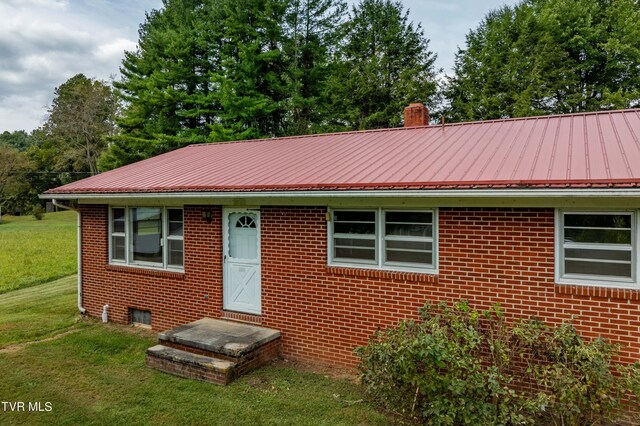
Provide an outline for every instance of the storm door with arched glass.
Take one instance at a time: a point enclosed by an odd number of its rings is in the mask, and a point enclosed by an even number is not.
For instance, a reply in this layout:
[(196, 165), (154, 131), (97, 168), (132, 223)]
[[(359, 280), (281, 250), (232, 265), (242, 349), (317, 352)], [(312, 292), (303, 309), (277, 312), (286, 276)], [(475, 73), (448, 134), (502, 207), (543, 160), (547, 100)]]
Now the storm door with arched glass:
[(257, 314), (261, 313), (260, 249), (259, 214), (258, 210), (225, 209), (223, 225), (224, 229), (224, 272), (223, 301), (225, 310)]

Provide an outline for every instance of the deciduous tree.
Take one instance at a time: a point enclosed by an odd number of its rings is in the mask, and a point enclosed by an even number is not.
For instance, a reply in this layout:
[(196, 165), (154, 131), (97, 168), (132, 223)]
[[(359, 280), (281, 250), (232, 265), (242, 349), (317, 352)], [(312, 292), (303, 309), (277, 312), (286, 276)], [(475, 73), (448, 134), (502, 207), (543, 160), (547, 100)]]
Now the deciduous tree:
[(513, 7), (506, 7), (490, 12), (476, 29), (467, 34), (466, 47), (457, 53), (453, 76), (449, 78), (445, 94), (450, 104), (446, 114), (449, 120), (473, 120), (634, 107), (640, 105), (640, 31), (640, 3), (633, 0), (526, 0)]
[(81, 74), (77, 74), (55, 89), (55, 97), (49, 110), (49, 117), (43, 127), (43, 131), (46, 142), (55, 148), (54, 166), (58, 169), (80, 172), (88, 171), (91, 175), (98, 173), (97, 161), (100, 156), (107, 146), (107, 140), (115, 133), (115, 125), (114, 120), (119, 105), (116, 97), (109, 86), (103, 82), (88, 78)]

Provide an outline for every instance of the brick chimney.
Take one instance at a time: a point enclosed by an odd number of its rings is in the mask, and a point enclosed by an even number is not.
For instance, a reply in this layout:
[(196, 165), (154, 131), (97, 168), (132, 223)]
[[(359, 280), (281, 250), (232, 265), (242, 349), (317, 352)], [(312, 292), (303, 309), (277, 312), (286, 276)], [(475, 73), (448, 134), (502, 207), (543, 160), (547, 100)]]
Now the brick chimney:
[(413, 103), (404, 109), (404, 128), (410, 127), (425, 126), (429, 125), (429, 110), (424, 104), (420, 103)]

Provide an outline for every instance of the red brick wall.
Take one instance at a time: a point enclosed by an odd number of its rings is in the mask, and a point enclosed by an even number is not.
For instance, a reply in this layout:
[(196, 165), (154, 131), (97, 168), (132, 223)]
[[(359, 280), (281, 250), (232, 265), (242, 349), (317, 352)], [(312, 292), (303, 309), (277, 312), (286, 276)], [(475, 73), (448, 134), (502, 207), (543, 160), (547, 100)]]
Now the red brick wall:
[(82, 256), (83, 305), (90, 315), (99, 317), (105, 304), (109, 305), (109, 319), (121, 323), (128, 323), (129, 308), (151, 311), (153, 329), (163, 330), (208, 316), (218, 317), (222, 306), (222, 256), (221, 207), (206, 207), (212, 211), (212, 223), (202, 220), (201, 207), (189, 206), (184, 208), (185, 273), (166, 272), (123, 266), (108, 265), (108, 206), (84, 206), (80, 207), (82, 222)]
[[(327, 267), (327, 231), (324, 207), (261, 207), (262, 299), (262, 325), (282, 330), (282, 355), (292, 358), (322, 361), (340, 365), (352, 365), (357, 361), (351, 352), (355, 346), (363, 344), (375, 329), (392, 325), (402, 318), (413, 318), (426, 300), (468, 300), (476, 307), (485, 308), (498, 301), (511, 316), (536, 316), (544, 321), (556, 322), (576, 316), (575, 325), (588, 336), (603, 335), (626, 345), (625, 360), (640, 360), (640, 292), (554, 285), (554, 209), (487, 209), (443, 208), (439, 210), (439, 276)], [(205, 316), (218, 317), (221, 313), (221, 247), (220, 208), (214, 209), (214, 219), (210, 225), (202, 221), (199, 207), (185, 207), (185, 273), (183, 278), (136, 275), (107, 266), (106, 207), (84, 207), (83, 222), (85, 308), (96, 317), (103, 303), (113, 306), (111, 319), (126, 322), (128, 306), (152, 310), (154, 328), (160, 330)], [(205, 292), (209, 294), (209, 300), (202, 300)]]

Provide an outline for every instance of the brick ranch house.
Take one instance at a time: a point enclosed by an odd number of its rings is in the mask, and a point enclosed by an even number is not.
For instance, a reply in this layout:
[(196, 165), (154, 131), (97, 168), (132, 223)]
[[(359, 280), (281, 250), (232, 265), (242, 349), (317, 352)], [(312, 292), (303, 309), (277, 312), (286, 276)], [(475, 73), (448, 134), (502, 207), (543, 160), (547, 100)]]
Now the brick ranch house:
[(282, 331), (281, 352), (286, 358), (354, 366), (353, 348), (364, 343), (377, 328), (392, 326), (404, 318), (414, 318), (426, 300), (469, 300), (473, 307), (486, 308), (498, 301), (511, 317), (537, 317), (551, 324), (574, 317), (576, 327), (587, 336), (603, 336), (624, 345), (623, 361), (640, 361), (640, 109), (428, 126), (428, 111), (420, 104), (412, 104), (405, 112), (405, 128), (190, 146), (47, 191), (42, 197), (74, 205), (79, 210), (79, 310), (97, 318), (107, 304), (109, 321), (147, 323), (160, 331), (206, 317), (250, 322)]

